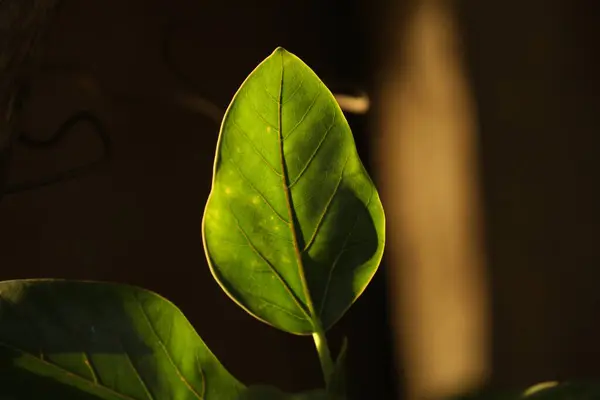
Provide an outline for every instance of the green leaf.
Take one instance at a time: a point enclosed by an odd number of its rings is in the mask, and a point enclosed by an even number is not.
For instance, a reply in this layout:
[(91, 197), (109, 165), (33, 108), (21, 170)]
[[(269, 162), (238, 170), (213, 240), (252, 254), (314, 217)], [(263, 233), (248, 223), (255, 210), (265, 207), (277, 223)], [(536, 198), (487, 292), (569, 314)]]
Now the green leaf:
[(378, 268), (384, 248), (384, 212), (376, 189), (359, 158), (350, 128), (334, 97), (313, 71), (298, 58), (279, 47), (252, 72), (236, 93), (224, 117), (217, 147), (212, 188), (203, 218), (203, 239), (212, 274), (229, 296), (253, 316), (280, 329), (297, 334), (308, 334), (331, 327), (361, 294)]
[(523, 392), (523, 397), (533, 397), (537, 396), (541, 394), (546, 394), (555, 390), (560, 387), (560, 383), (555, 381), (549, 381), (545, 382), (541, 382), (530, 387)]
[(185, 400), (236, 399), (245, 387), (229, 374), (210, 351), (181, 312), (169, 301), (150, 291), (128, 286), (104, 283), (45, 280), (0, 281), (0, 397), (15, 399), (72, 399), (149, 400), (180, 399)]
[(563, 400), (567, 399), (572, 400), (593, 400), (600, 399), (600, 384), (594, 383), (572, 382), (565, 382), (561, 383), (557, 382), (544, 382), (535, 385), (526, 390), (520, 398), (524, 399), (555, 400)]

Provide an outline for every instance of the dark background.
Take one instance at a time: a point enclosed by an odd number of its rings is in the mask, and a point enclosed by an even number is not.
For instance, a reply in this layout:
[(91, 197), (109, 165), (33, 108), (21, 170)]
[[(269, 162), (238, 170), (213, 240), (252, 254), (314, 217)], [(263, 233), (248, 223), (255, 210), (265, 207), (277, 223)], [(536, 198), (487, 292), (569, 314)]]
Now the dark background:
[[(202, 2), (189, 0), (67, 1), (48, 31), (43, 71), (35, 76), (23, 128), (36, 137), (47, 137), (71, 113), (82, 108), (93, 110), (107, 125), (113, 144), (113, 158), (82, 179), (4, 197), (0, 206), (0, 279), (44, 276), (119, 281), (147, 287), (169, 298), (183, 310), (216, 355), (233, 374), (246, 383), (269, 382), (289, 391), (312, 388), (321, 384), (318, 363), (311, 339), (286, 335), (255, 321), (229, 300), (210, 277), (201, 245), (200, 220), (209, 189), (218, 126), (211, 119), (170, 102), (174, 90), (187, 87), (224, 109), (246, 75), (278, 45), (302, 57), (332, 89), (376, 86), (377, 71), (387, 60), (386, 31), (397, 28), (381, 26), (389, 6), (384, 1)], [(598, 209), (600, 101), (599, 10), (597, 1), (514, 0), (493, 2), (463, 0), (456, 3), (468, 76), (478, 108), (479, 148), (493, 314), (492, 386), (521, 387), (542, 380), (572, 378), (600, 378), (599, 270), (600, 254), (597, 242), (600, 221)], [(391, 333), (384, 271), (380, 271), (366, 292), (333, 332), (335, 350), (343, 333), (350, 339), (350, 379), (357, 398), (396, 398), (395, 389), (402, 367), (393, 368)], [(101, 144), (84, 125), (53, 150), (31, 150), (17, 146), (11, 165), (11, 183), (45, 175), (98, 157)], [(368, 115), (349, 117), (363, 161), (369, 165)], [(163, 58), (163, 42), (168, 25), (174, 24), (171, 61), (187, 79), (186, 85)], [(88, 70), (101, 85), (101, 98), (85, 79), (74, 79), (68, 68)], [(401, 28), (412, 1), (398, 11), (397, 29)]]
[[(180, 307), (221, 362), (244, 383), (269, 383), (291, 392), (323, 386), (320, 369), (312, 338), (291, 336), (256, 321), (227, 298), (210, 275), (202, 247), (200, 225), (202, 214), (210, 188), (213, 160), (219, 126), (213, 120), (173, 103), (174, 90), (194, 91), (224, 110), (244, 78), (279, 45), (299, 55), (330, 85), (354, 87), (368, 81), (365, 26), (353, 2), (296, 3), (284, 6), (281, 2), (224, 2), (121, 0), (85, 1), (66, 1), (50, 27), (45, 42), (42, 70), (35, 76), (21, 126), (31, 137), (46, 138), (73, 112), (89, 108), (106, 124), (113, 150), (111, 159), (84, 177), (72, 181), (3, 197), (0, 209), (1, 242), (0, 279), (32, 277), (62, 277), (127, 282), (157, 291)], [(378, 274), (357, 305), (331, 334), (336, 354), (343, 334), (348, 336), (350, 347), (349, 362), (353, 366), (349, 381), (355, 382), (357, 398), (393, 396), (392, 356), (386, 312), (384, 274)], [(41, 177), (94, 160), (101, 154), (101, 144), (88, 124), (82, 123), (52, 149), (30, 149), (17, 143), (11, 164), (11, 184)], [(364, 162), (368, 164), (368, 144), (364, 130), (365, 118), (350, 118)], [(171, 36), (169, 61), (164, 59), (164, 42), (168, 31)], [(86, 77), (91, 74), (99, 88), (94, 88)]]
[(600, 379), (600, 373), (600, 292), (597, 285), (600, 277), (600, 248), (598, 244), (600, 225), (600, 88), (600, 3), (593, 1), (532, 1), (483, 2), (469, 1), (458, 3), (464, 32), (468, 70), (478, 108), (481, 167), (487, 230), (487, 249), (492, 293), (493, 331), (493, 381), (499, 385), (523, 386), (538, 381), (558, 379)]

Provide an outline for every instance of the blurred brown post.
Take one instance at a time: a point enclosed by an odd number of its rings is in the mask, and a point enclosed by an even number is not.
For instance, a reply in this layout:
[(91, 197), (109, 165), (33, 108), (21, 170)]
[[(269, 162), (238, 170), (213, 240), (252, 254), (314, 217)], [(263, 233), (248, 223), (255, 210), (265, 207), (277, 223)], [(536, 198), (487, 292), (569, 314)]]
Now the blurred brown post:
[(390, 17), (384, 66), (380, 79), (378, 127), (381, 136), (377, 150), (381, 177), (380, 185), (388, 223), (388, 242), (386, 251), (391, 289), (395, 299), (394, 320), (399, 352), (398, 358), (403, 367), (409, 399), (438, 399), (476, 388), (484, 381), (488, 373), (488, 297), (483, 261), (477, 165), (474, 108), (460, 56), (457, 29), (450, 2), (442, 0), (419, 0), (410, 2), (407, 8), (388, 13)]

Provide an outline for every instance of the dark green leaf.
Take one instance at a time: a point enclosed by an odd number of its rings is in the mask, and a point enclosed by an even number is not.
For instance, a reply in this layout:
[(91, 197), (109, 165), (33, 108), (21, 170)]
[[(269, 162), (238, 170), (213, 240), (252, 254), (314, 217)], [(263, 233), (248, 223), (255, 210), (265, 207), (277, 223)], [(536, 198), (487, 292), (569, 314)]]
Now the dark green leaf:
[(230, 297), (255, 317), (276, 327), (295, 334), (308, 334), (331, 327), (361, 294), (376, 271), (382, 256), (384, 244), (384, 213), (377, 191), (359, 159), (349, 125), (331, 93), (311, 69), (300, 59), (279, 47), (252, 72), (237, 92), (224, 117), (217, 148), (212, 188), (203, 219), (203, 239), (212, 274)]
[(244, 387), (229, 374), (210, 351), (181, 312), (169, 301), (149, 291), (129, 286), (103, 283), (42, 280), (0, 282), (0, 396), (16, 399), (62, 399), (149, 400), (180, 399), (185, 400), (236, 399)]

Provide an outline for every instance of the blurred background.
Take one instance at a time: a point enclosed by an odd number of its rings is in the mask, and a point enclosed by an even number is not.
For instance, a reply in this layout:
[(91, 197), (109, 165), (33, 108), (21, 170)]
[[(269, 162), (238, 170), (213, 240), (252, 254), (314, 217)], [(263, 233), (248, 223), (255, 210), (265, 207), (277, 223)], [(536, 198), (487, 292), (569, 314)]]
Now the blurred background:
[[(595, 241), (599, 232), (600, 130), (600, 3), (593, 0), (543, 0), (488, 2), (473, 0), (329, 0), (294, 2), (204, 2), (189, 0), (63, 0), (57, 12), (49, 14), (37, 68), (19, 75), (30, 91), (13, 123), (22, 140), (0, 133), (0, 252), (0, 278), (57, 277), (127, 282), (157, 291), (179, 305), (223, 364), (244, 383), (271, 383), (291, 392), (321, 386), (320, 370), (311, 339), (286, 335), (254, 320), (228, 299), (210, 276), (201, 244), (200, 221), (209, 190), (219, 121), (231, 97), (249, 72), (279, 45), (301, 57), (338, 96), (352, 128), (361, 157), (379, 187), (386, 212), (388, 241), (382, 266), (365, 293), (330, 335), (336, 353), (343, 335), (349, 338), (349, 379), (354, 399), (440, 399), (485, 388), (521, 388), (540, 381), (600, 378), (600, 290), (600, 252)], [(37, 188), (36, 180), (100, 160), (78, 178)], [(64, 122), (81, 110), (90, 112), (60, 140), (40, 147)], [(10, 75), (0, 70), (0, 129), (14, 107), (5, 101)], [(107, 137), (95, 135), (99, 123), (110, 139), (110, 158), (102, 158)]]

